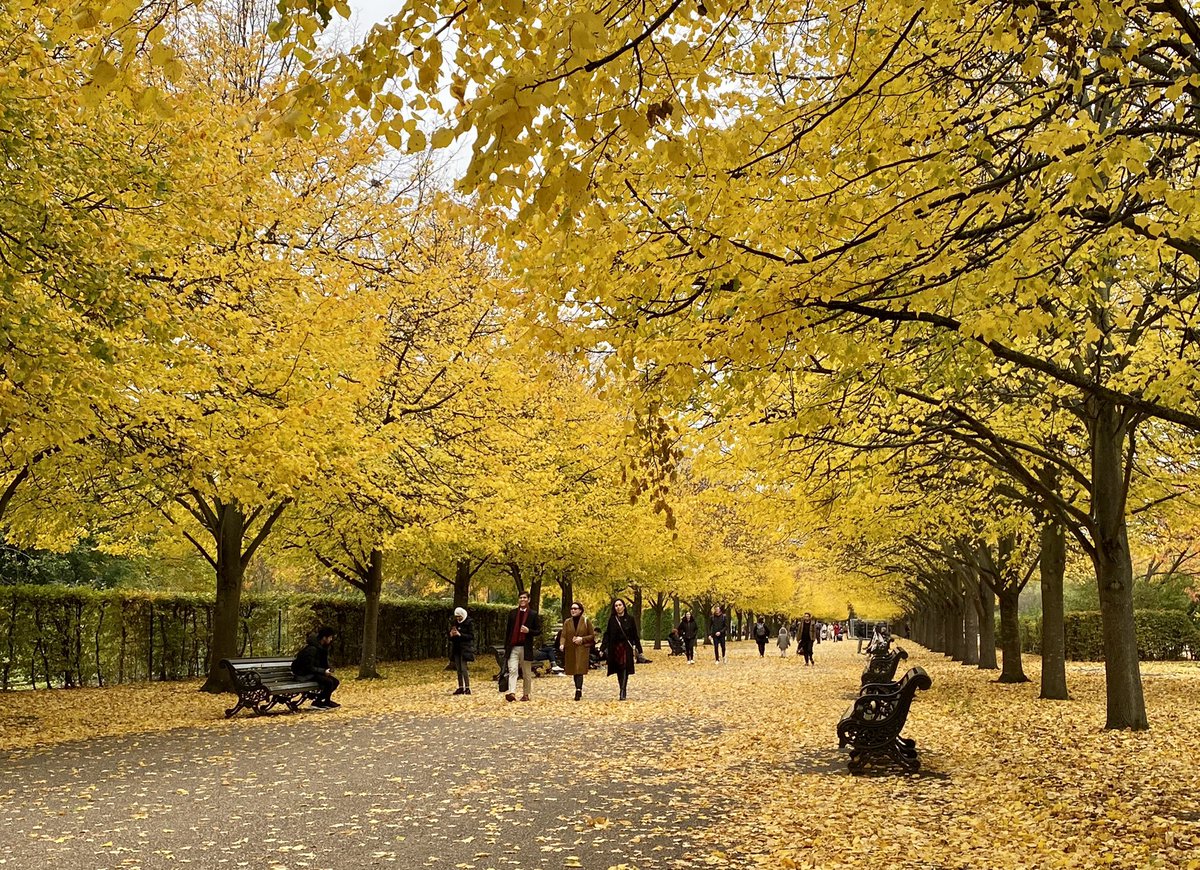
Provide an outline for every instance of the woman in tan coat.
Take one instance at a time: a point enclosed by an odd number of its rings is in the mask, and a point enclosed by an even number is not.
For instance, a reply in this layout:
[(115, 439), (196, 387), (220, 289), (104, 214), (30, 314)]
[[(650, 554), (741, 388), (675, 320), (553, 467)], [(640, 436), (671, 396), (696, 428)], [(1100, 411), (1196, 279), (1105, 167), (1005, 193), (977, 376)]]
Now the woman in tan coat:
[(584, 675), (588, 673), (590, 665), (590, 653), (595, 641), (595, 633), (592, 624), (583, 613), (582, 603), (575, 602), (570, 605), (570, 614), (564, 622), (560, 636), (560, 649), (564, 671), (574, 677), (575, 691), (574, 701), (581, 700)]

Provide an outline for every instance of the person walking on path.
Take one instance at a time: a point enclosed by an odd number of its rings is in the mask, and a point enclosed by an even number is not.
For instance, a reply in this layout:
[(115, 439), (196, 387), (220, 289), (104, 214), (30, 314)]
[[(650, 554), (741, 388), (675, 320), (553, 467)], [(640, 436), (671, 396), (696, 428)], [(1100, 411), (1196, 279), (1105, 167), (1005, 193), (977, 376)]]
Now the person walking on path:
[(591, 647), (595, 642), (595, 633), (594, 628), (583, 612), (583, 605), (579, 602), (573, 602), (570, 607), (570, 614), (564, 622), (560, 635), (560, 651), (562, 655), (562, 665), (566, 673), (573, 677), (575, 688), (574, 701), (581, 701), (584, 676), (589, 672)]
[(689, 665), (694, 663), (695, 646), (698, 633), (698, 624), (691, 611), (687, 610), (678, 625), (677, 629), (683, 641), (686, 658)]
[(709, 633), (713, 643), (716, 663), (720, 664), (726, 659), (726, 638), (730, 628), (729, 616), (725, 614), (720, 604), (714, 606), (710, 622), (710, 628)]
[(759, 616), (753, 627), (753, 636), (759, 648), (760, 657), (765, 657), (765, 647), (769, 637), (769, 629), (764, 620), (763, 617)]
[(619, 701), (627, 700), (628, 677), (635, 672), (636, 655), (643, 653), (636, 623), (629, 613), (623, 599), (617, 598), (613, 603), (612, 608), (602, 641), (601, 650), (606, 655), (608, 663), (608, 675), (617, 675), (619, 690)]
[(813, 647), (815, 642), (817, 627), (810, 613), (805, 613), (799, 628), (799, 638), (798, 642), (799, 652), (803, 655), (806, 666), (813, 665)]
[(518, 607), (509, 612), (507, 623), (505, 652), (508, 670), (508, 691), (504, 699), (509, 702), (516, 700), (516, 688), (518, 669), (523, 680), (523, 693), (520, 701), (529, 701), (532, 684), (532, 667), (534, 638), (542, 632), (541, 617), (530, 609), (530, 595), (526, 592), (521, 592), (518, 599)]
[(785, 658), (791, 642), (791, 638), (786, 624), (780, 626), (777, 641), (778, 648), (779, 646), (781, 658)]
[(471, 695), (468, 665), (475, 657), (473, 622), (465, 608), (459, 607), (454, 610), (449, 630), (451, 645), (451, 662), (454, 664), (458, 680), (458, 688), (454, 691), (454, 695)]
[(313, 708), (332, 709), (342, 706), (330, 697), (340, 684), (329, 664), (329, 650), (335, 636), (334, 628), (323, 626), (308, 638), (307, 644), (297, 655), (291, 665), (292, 674), (299, 678), (315, 680), (321, 688), (312, 704)]

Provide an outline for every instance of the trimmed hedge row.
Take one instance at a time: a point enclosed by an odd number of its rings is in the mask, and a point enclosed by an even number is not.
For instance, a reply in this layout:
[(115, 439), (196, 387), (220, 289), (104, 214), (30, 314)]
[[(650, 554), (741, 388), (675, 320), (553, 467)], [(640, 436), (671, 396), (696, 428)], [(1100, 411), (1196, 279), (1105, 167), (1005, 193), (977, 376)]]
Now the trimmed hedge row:
[[(1140, 659), (1165, 661), (1200, 657), (1200, 630), (1182, 610), (1136, 610), (1134, 616)], [(1066, 658), (1073, 661), (1104, 661), (1101, 615), (1099, 611), (1069, 612), (1065, 618), (1066, 640)], [(1033, 654), (1041, 654), (1041, 618), (1033, 617), (1021, 619), (1022, 649)]]
[[(208, 672), (213, 596), (47, 586), (0, 586), (0, 689), (95, 685), (194, 678)], [(298, 594), (243, 594), (239, 635), (240, 655), (292, 655), (303, 643), (309, 631), (328, 623), (338, 631), (331, 657), (343, 667), (355, 665), (360, 658), (364, 608), (363, 598)], [(384, 599), (379, 610), (378, 656), (381, 661), (432, 658), (448, 654), (446, 629), (454, 606), (449, 600)], [(470, 607), (480, 647), (501, 642), (508, 606), (474, 604)]]

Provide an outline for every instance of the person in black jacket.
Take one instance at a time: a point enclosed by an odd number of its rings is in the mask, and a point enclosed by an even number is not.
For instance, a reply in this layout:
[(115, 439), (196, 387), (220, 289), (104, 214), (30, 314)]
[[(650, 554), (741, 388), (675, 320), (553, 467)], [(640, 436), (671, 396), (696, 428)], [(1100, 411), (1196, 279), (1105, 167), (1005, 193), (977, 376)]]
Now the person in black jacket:
[(643, 652), (635, 620), (627, 611), (626, 603), (618, 597), (614, 602), (601, 644), (602, 654), (606, 656), (608, 664), (608, 675), (618, 676), (619, 692), (619, 700), (623, 701), (627, 699), (628, 676), (635, 672), (636, 656)]
[(532, 683), (532, 665), (534, 654), (534, 640), (542, 631), (542, 623), (539, 615), (530, 608), (530, 596), (525, 592), (521, 592), (518, 599), (518, 607), (510, 612), (508, 616), (505, 638), (505, 650), (508, 673), (508, 691), (504, 699), (511, 702), (517, 699), (515, 694), (518, 670), (522, 676), (524, 693), (521, 697), (521, 701), (529, 701)]
[(471, 695), (468, 662), (474, 661), (474, 634), (473, 623), (465, 608), (459, 607), (454, 610), (449, 630), (451, 646), (451, 661), (454, 665), (458, 678), (458, 686), (453, 695)]
[(712, 639), (716, 663), (721, 664), (726, 658), (726, 641), (730, 626), (729, 616), (724, 613), (720, 604), (714, 606), (710, 622), (710, 629), (709, 633)]
[(329, 648), (332, 644), (336, 632), (330, 627), (322, 626), (309, 640), (307, 645), (296, 655), (291, 667), (292, 673), (299, 678), (315, 680), (320, 685), (320, 690), (312, 705), (317, 708), (330, 709), (342, 706), (330, 698), (340, 684), (329, 664)]
[(687, 609), (677, 628), (679, 634), (683, 641), (684, 649), (688, 664), (694, 664), (695, 645), (698, 633), (698, 624), (691, 611)]
[(770, 632), (763, 617), (759, 616), (753, 627), (753, 636), (758, 646), (761, 658), (765, 656), (765, 648)]

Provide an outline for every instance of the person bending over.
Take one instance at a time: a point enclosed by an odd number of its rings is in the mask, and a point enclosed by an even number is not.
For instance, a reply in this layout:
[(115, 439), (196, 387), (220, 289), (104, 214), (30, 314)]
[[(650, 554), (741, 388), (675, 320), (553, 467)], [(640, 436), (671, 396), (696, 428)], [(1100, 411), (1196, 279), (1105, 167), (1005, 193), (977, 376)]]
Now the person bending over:
[(308, 644), (298, 653), (292, 664), (292, 673), (299, 678), (315, 680), (320, 686), (318, 694), (312, 705), (317, 708), (332, 709), (342, 706), (332, 700), (331, 696), (340, 684), (329, 664), (329, 650), (335, 636), (335, 630), (323, 625), (314, 635), (310, 636)]

